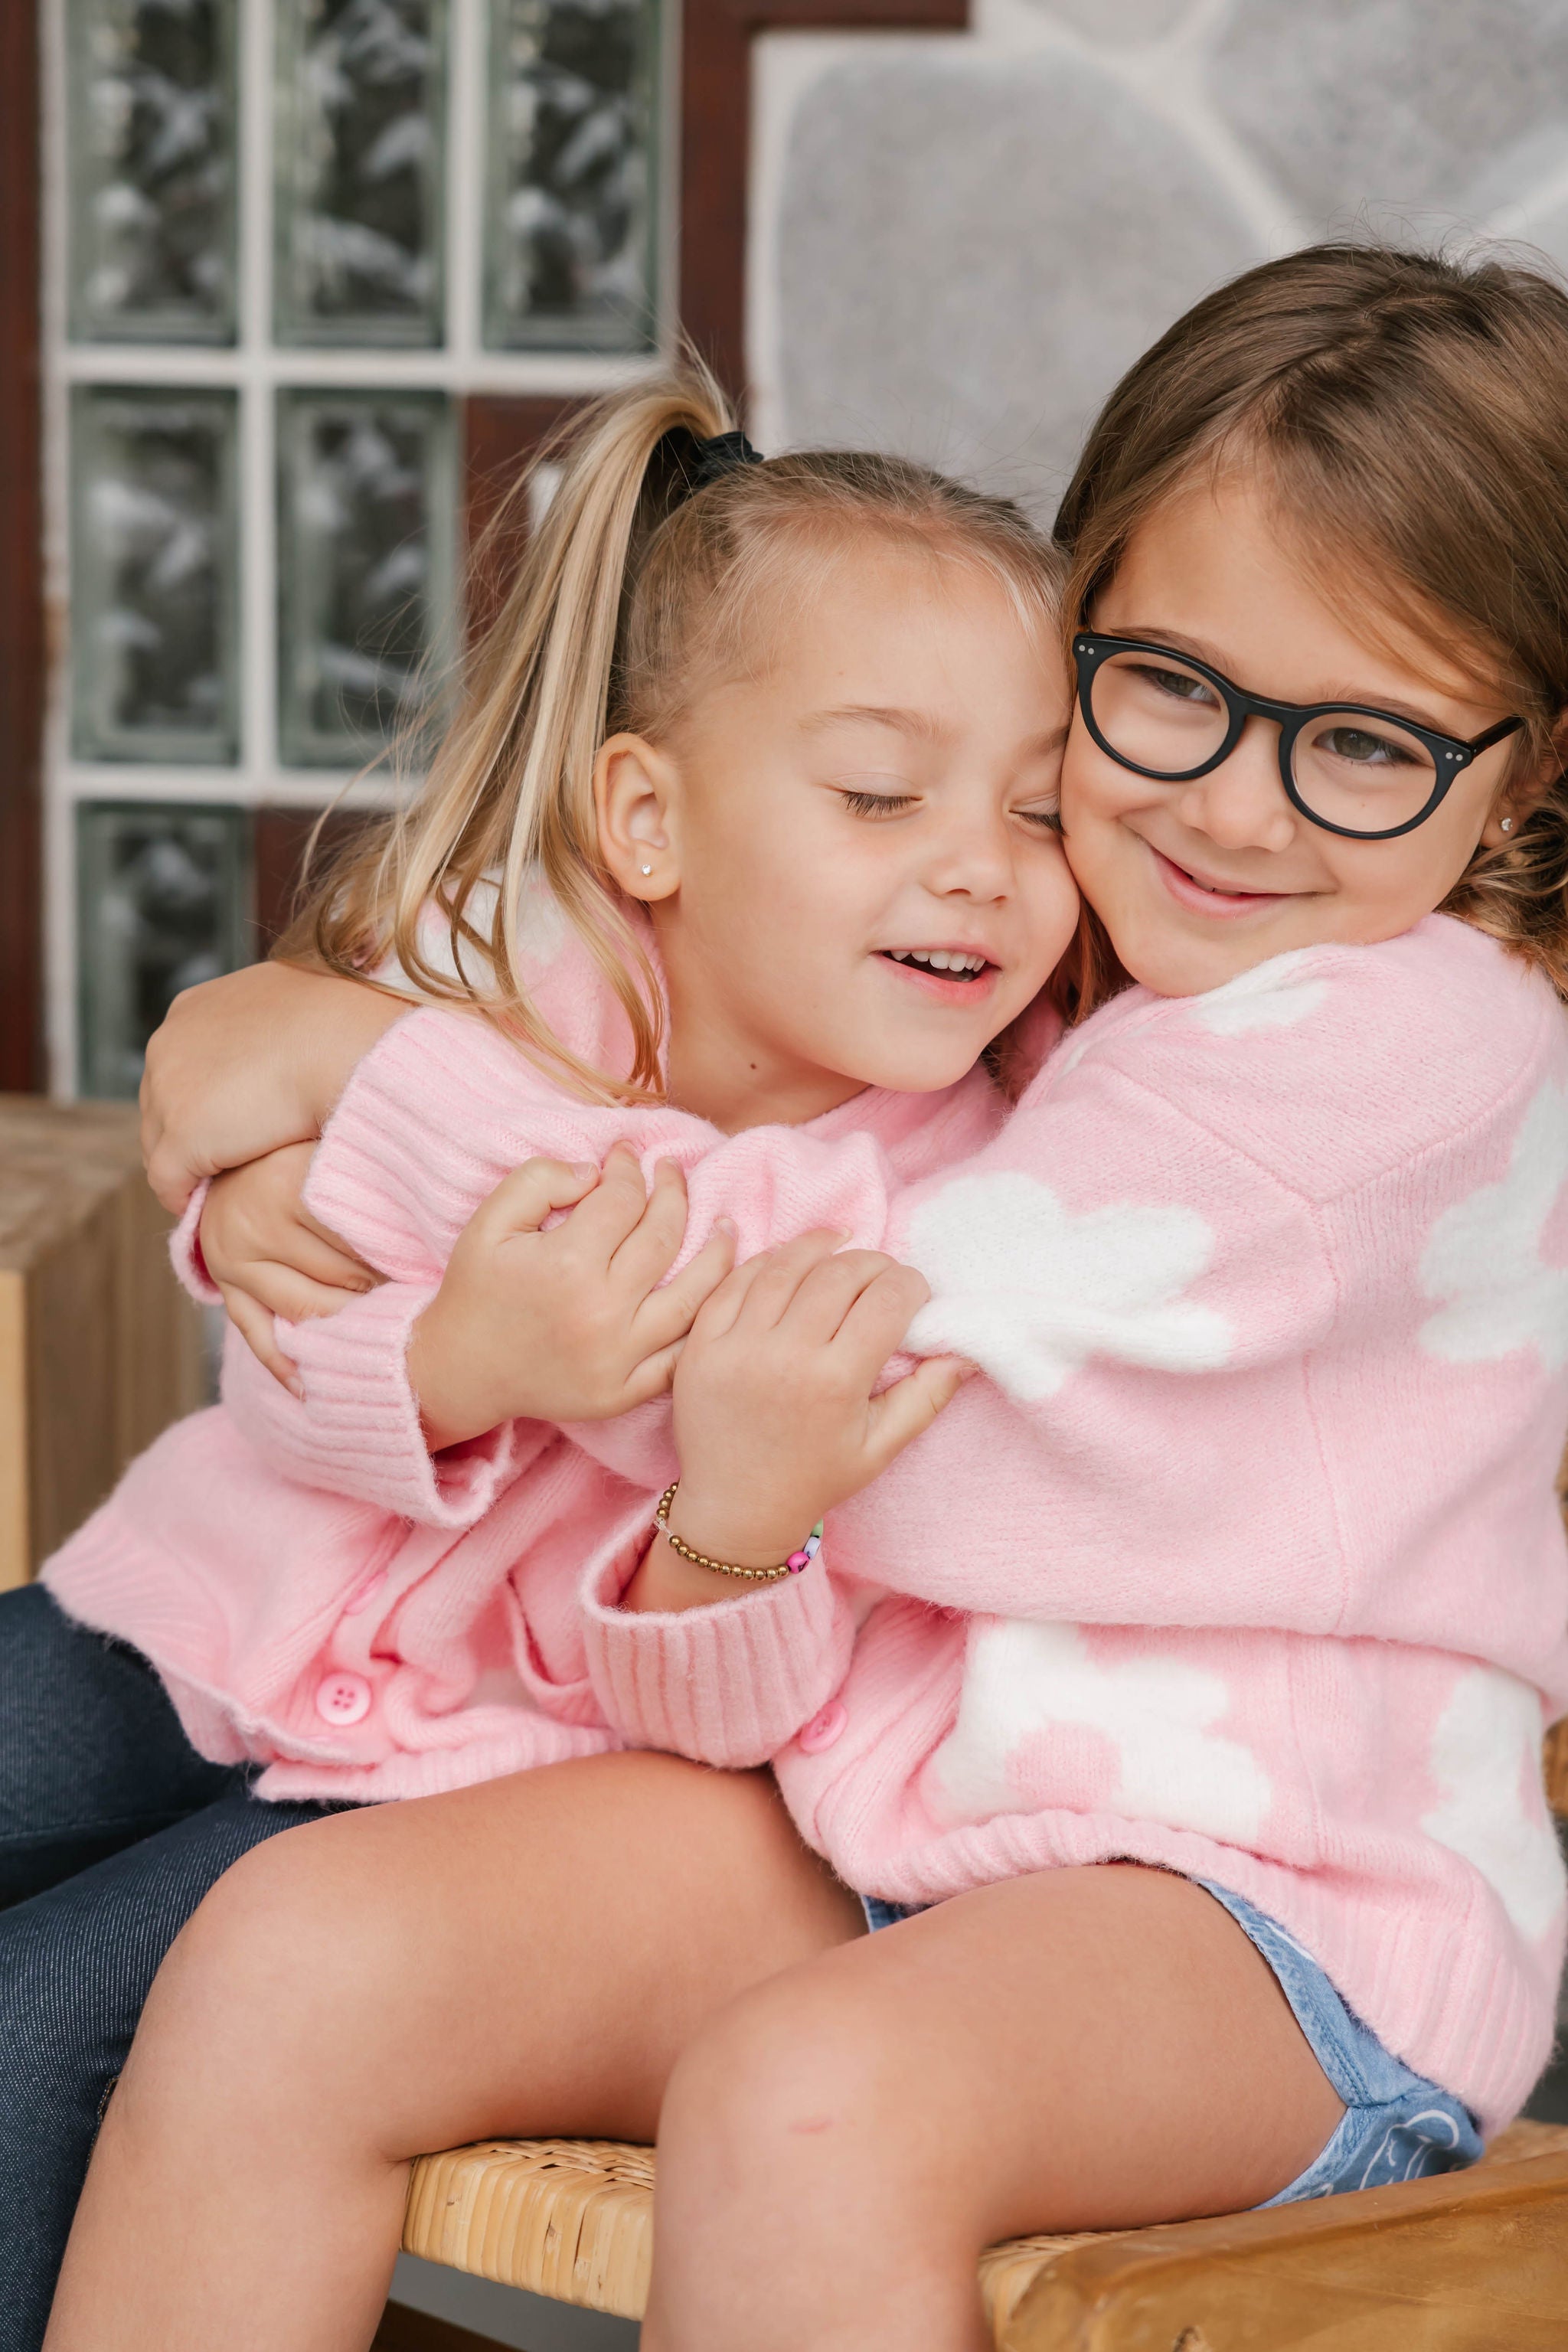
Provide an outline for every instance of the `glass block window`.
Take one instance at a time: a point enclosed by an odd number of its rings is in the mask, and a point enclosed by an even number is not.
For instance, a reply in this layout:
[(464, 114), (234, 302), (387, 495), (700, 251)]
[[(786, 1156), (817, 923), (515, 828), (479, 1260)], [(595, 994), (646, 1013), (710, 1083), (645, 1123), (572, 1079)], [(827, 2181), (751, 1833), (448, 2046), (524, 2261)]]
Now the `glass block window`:
[(235, 0), (69, 0), (68, 23), (71, 206), (70, 313), (74, 335), (114, 341), (170, 340), (226, 343), (234, 336), (236, 116), (233, 51)]
[(548, 346), (556, 341), (584, 349), (634, 350), (651, 346), (655, 326), (654, 170), (658, 20), (640, 0), (493, 0), (486, 336), (497, 347)]
[(450, 532), (431, 524), (450, 512), (453, 499), (449, 417), (440, 395), (295, 392), (281, 394), (279, 425), (279, 504), (280, 740), (284, 758), (301, 765), (353, 765), (418, 719), (430, 669), (438, 658), (452, 603)]
[(446, 29), (445, 0), (281, 0), (278, 9), (276, 331), (280, 341), (293, 343), (437, 344), (443, 336), (441, 252)]
[(79, 969), (82, 1040), (81, 1091), (89, 1095), (133, 1098), (139, 1084), (143, 1046), (179, 991), (232, 969), (247, 958), (243, 929), (248, 845), (241, 812), (233, 808), (184, 808), (86, 803), (78, 809), (78, 866), (82, 946)]
[(62, 637), (49, 780), (52, 1060), (62, 1082), (91, 1093), (133, 1095), (145, 1039), (176, 989), (259, 952), (258, 907), (279, 904), (276, 845), (325, 806), (383, 807), (405, 791), (421, 719), (460, 645), (461, 491), (468, 404), (478, 396), (554, 411), (651, 364), (659, 333), (666, 0), (39, 0), (48, 63), (49, 188), (69, 283), (51, 362), (49, 480)]
[(79, 385), (71, 402), (74, 457), (72, 537), (73, 610), (71, 711), (74, 749), (86, 759), (222, 762), (236, 757), (238, 694), (236, 672), (236, 395), (222, 390), (117, 389)]

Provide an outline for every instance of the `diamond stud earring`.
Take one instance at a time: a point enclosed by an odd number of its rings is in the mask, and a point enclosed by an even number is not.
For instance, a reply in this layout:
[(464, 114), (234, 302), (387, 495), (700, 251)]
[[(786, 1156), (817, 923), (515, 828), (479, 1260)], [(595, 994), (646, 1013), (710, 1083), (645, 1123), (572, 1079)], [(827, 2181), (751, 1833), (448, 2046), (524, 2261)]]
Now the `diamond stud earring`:
[(650, 864), (641, 864), (638, 870), (645, 877), (651, 876), (653, 869)]
[(1505, 834), (1511, 832), (1514, 821), (1512, 817), (1506, 817), (1500, 820), (1500, 830)]

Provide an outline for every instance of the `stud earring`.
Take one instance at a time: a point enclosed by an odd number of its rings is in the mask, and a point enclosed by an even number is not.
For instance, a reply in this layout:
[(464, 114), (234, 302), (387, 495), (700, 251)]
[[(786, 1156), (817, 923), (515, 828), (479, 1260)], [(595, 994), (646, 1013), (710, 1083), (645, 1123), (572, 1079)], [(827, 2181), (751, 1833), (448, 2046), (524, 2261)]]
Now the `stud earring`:
[(1506, 817), (1500, 820), (1500, 830), (1505, 834), (1511, 832), (1514, 821), (1512, 817)]
[(645, 877), (650, 877), (653, 871), (652, 865), (643, 864), (639, 867), (640, 873)]

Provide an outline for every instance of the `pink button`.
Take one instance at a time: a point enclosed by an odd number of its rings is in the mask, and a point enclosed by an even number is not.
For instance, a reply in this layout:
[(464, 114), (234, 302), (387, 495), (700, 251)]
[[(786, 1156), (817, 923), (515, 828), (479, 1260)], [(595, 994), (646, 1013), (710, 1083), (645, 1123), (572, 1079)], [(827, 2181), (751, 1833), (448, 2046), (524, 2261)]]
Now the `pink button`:
[(387, 1571), (384, 1569), (370, 1572), (355, 1586), (343, 1605), (343, 1614), (357, 1615), (365, 1610), (387, 1582)]
[(832, 1747), (841, 1736), (847, 1723), (847, 1711), (840, 1701), (834, 1700), (827, 1703), (804, 1727), (798, 1737), (799, 1747), (808, 1754), (819, 1753)]
[(318, 1687), (315, 1698), (317, 1711), (328, 1724), (345, 1727), (358, 1723), (370, 1712), (373, 1697), (371, 1686), (363, 1677), (352, 1673), (338, 1671), (326, 1675)]

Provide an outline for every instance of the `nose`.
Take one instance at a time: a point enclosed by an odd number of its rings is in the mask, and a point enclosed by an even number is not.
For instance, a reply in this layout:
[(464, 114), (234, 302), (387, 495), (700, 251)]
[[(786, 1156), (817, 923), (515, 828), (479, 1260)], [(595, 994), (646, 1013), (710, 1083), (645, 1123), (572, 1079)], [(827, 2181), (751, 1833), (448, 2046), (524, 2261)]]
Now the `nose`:
[(1236, 747), (1218, 767), (1178, 790), (1176, 811), (1184, 825), (1227, 850), (1256, 848), (1276, 853), (1288, 848), (1296, 837), (1299, 820), (1284, 789), (1279, 768), (1278, 728), (1270, 721), (1257, 716), (1249, 719)]
[(977, 902), (993, 903), (1011, 895), (1014, 879), (1014, 844), (1005, 820), (992, 808), (982, 809), (971, 803), (952, 810), (931, 845), (925, 877), (926, 886), (935, 896), (961, 896)]

